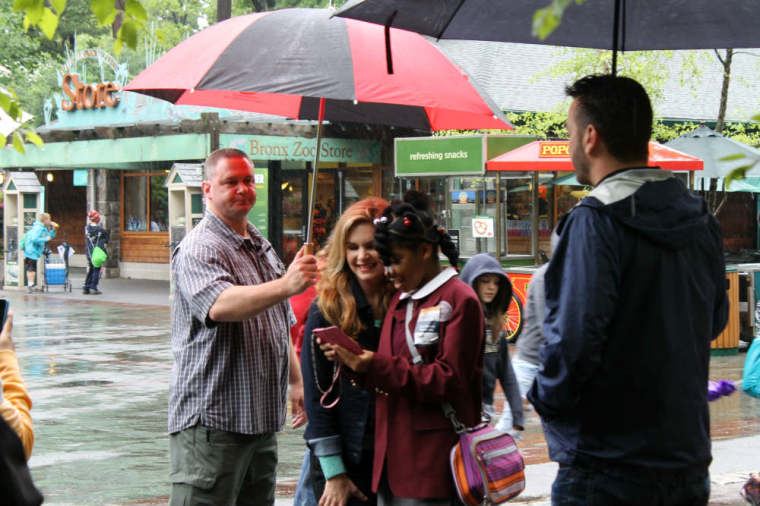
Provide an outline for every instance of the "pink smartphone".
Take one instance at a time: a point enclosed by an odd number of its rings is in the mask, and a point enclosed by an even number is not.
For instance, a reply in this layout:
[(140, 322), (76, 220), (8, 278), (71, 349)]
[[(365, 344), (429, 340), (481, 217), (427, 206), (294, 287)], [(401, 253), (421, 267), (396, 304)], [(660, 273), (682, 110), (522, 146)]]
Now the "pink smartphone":
[(312, 332), (323, 343), (339, 345), (351, 352), (357, 355), (361, 355), (364, 350), (357, 341), (346, 335), (341, 329), (336, 326), (330, 326), (332, 327), (314, 329)]

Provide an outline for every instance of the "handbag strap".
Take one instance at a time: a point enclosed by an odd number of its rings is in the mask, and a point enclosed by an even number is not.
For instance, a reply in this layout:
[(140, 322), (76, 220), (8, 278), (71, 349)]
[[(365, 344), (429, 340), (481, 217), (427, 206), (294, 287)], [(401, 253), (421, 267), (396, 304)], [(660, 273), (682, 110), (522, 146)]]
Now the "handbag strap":
[(413, 315), (414, 305), (413, 299), (409, 298), (406, 308), (406, 314), (404, 324), (407, 345), (412, 356), (413, 360), (413, 364), (420, 364), (424, 362), (419, 352), (414, 344), (412, 333), (409, 328), (409, 323)]
[[(406, 314), (404, 324), (407, 346), (408, 344), (409, 351), (413, 358), (413, 365), (422, 364), (423, 360), (414, 343), (412, 332), (409, 327), (409, 323), (412, 317), (414, 308), (413, 299), (410, 298), (407, 303)], [(459, 421), (456, 417), (456, 413), (452, 405), (448, 402), (444, 400), (441, 404), (445, 417), (450, 421), (456, 434), (463, 434), (466, 430), (466, 426)]]
[(339, 391), (334, 401), (326, 404), (326, 400), (337, 384), (339, 389), (342, 387), (339, 380), (341, 371), (341, 364), (334, 365), (332, 378), (330, 386), (326, 390), (322, 390), (317, 372), (316, 351), (316, 339), (313, 333), (312, 335), (312, 348), (311, 352), (312, 364), (312, 369), (315, 383), (319, 392), (323, 395), (320, 396), (320, 405), (324, 408), (329, 409), (335, 406), (339, 402), (341, 395)]

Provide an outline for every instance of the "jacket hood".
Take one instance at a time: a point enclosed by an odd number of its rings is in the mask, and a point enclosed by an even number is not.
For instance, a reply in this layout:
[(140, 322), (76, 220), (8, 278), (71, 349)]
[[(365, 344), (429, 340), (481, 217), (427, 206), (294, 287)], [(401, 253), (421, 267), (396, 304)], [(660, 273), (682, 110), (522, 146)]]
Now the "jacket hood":
[(681, 181), (669, 172), (658, 168), (625, 170), (607, 177), (579, 204), (599, 209), (624, 225), (634, 229), (656, 243), (672, 249), (680, 249), (690, 244), (697, 234), (704, 233), (706, 224), (714, 221), (703, 199), (689, 191)]
[(481, 253), (473, 256), (466, 264), (462, 270), (460, 276), (460, 280), (468, 284), (474, 288), (474, 281), (480, 276), (486, 274), (494, 274), (502, 276), (506, 279), (506, 274), (498, 261), (490, 255), (485, 253)]

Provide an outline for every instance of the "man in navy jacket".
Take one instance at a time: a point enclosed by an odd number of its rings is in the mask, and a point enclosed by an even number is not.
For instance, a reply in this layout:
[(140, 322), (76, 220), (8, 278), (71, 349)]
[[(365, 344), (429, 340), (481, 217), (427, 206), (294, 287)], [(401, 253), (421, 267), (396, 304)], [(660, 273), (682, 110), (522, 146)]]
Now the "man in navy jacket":
[(552, 490), (552, 504), (708, 504), (710, 447), (707, 389), (710, 341), (721, 332), (727, 321), (728, 306), (720, 227), (704, 203), (667, 170), (647, 168), (652, 119), (651, 105), (644, 89), (633, 79), (608, 75), (583, 77), (566, 90), (573, 99), (567, 123), (571, 154), (578, 181), (595, 187), (557, 226), (558, 243), (545, 277), (547, 314), (543, 325), (547, 340), (540, 350), (540, 370), (528, 396), (542, 418), (551, 457), (561, 465)]

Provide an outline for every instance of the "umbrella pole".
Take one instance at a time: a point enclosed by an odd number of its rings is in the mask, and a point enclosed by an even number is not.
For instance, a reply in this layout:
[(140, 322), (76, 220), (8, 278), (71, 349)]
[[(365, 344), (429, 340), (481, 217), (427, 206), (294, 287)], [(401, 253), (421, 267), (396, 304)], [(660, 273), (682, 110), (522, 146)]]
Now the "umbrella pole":
[(618, 42), (619, 36), (620, 14), (620, 0), (615, 0), (614, 12), (613, 29), (613, 37), (612, 46), (613, 50), (612, 57), (612, 64), (611, 75), (615, 77), (617, 70)]
[(321, 144), (322, 124), (323, 124), (325, 104), (325, 98), (320, 98), (319, 106), (317, 132), (317, 137), (315, 151), (314, 163), (312, 169), (312, 177), (307, 218), (307, 232), (305, 241), (306, 251), (307, 254), (314, 254), (312, 239), (313, 233), (313, 219), (315, 204), (317, 181)]

